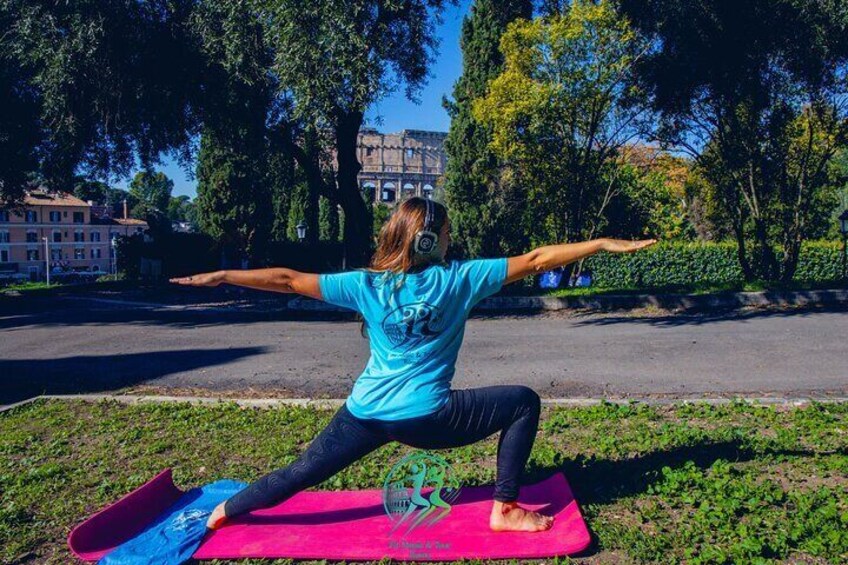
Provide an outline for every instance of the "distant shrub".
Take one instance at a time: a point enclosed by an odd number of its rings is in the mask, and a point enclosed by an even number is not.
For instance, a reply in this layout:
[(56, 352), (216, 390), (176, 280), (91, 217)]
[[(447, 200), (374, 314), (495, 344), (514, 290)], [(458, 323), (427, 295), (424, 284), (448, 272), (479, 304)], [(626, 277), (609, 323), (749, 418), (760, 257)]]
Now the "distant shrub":
[[(650, 249), (631, 254), (617, 254), (601, 253), (586, 260), (584, 267), (591, 269), (594, 285), (601, 287), (657, 287), (705, 284), (734, 284), (743, 282), (743, 274), (738, 262), (736, 245), (729, 242), (715, 243), (711, 242), (689, 243), (670, 242), (658, 244)], [(842, 266), (841, 243), (830, 241), (812, 241), (803, 243), (795, 280), (811, 282), (826, 282), (840, 279)]]

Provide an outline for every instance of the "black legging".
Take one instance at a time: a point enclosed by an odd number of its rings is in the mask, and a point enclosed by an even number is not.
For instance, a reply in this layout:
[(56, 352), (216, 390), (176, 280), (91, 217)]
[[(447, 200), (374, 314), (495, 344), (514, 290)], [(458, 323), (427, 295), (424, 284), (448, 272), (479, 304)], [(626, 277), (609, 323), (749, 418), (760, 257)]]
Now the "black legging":
[(443, 449), (472, 444), (501, 430), (497, 459), (497, 477), (493, 499), (503, 502), (515, 501), (518, 497), (521, 476), (536, 436), (541, 404), (538, 394), (530, 388), (522, 385), (500, 385), (451, 391), (449, 401), (436, 412), (420, 417), (391, 421), (356, 418), (343, 404), (328, 424), (292, 464), (263, 476), (227, 500), (224, 509), (226, 517), (233, 517), (255, 509), (272, 507), (299, 492), (322, 482), (381, 446), (392, 441), (423, 449)]

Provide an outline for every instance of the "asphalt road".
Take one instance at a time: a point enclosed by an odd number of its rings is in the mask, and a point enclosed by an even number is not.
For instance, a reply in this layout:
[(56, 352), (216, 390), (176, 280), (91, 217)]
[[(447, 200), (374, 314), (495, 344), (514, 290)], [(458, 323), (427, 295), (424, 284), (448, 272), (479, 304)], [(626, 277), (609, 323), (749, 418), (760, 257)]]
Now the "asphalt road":
[[(848, 311), (791, 310), (779, 312), (750, 312), (692, 316), (573, 315), (549, 314), (539, 316), (470, 318), (453, 386), (459, 388), (505, 383), (529, 384), (544, 397), (640, 397), (657, 395), (687, 397), (734, 394), (791, 396), (824, 395), (848, 396)], [(340, 398), (346, 396), (368, 359), (368, 342), (360, 336), (358, 323), (343, 320), (285, 321), (276, 313), (234, 313), (185, 311), (124, 306), (93, 301), (26, 298), (0, 302), (0, 405), (41, 393), (109, 392), (139, 385), (241, 392), (253, 396), (269, 393), (299, 397)]]

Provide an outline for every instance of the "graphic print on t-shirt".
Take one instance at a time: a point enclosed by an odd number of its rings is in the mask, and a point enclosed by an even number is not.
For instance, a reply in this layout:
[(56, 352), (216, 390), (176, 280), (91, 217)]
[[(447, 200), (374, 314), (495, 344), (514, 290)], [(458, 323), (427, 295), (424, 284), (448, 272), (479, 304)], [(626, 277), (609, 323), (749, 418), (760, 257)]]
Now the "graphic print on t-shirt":
[(400, 306), (385, 317), (382, 323), (382, 329), (396, 351), (408, 351), (422, 341), (439, 334), (444, 328), (444, 319), (441, 311), (437, 306), (423, 302), (418, 302)]

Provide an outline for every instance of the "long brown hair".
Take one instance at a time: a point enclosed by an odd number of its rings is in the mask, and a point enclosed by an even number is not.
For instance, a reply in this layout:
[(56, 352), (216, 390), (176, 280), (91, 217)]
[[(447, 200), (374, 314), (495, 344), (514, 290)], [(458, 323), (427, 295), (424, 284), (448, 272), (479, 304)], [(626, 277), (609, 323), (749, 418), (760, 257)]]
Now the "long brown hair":
[[(418, 272), (432, 265), (445, 265), (445, 259), (437, 252), (427, 256), (422, 256), (414, 252), (414, 244), (416, 233), (424, 228), (428, 202), (422, 197), (411, 197), (398, 204), (379, 232), (376, 250), (366, 270), (373, 273), (382, 273), (379, 284), (394, 282), (394, 291), (403, 284), (407, 273)], [(442, 203), (431, 201), (434, 206), (433, 220), (429, 229), (440, 236), (448, 217), (447, 209)], [(360, 333), (365, 337), (365, 323), (363, 319)]]

